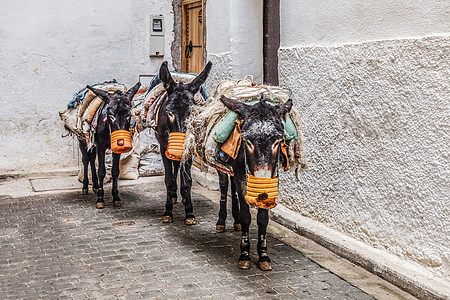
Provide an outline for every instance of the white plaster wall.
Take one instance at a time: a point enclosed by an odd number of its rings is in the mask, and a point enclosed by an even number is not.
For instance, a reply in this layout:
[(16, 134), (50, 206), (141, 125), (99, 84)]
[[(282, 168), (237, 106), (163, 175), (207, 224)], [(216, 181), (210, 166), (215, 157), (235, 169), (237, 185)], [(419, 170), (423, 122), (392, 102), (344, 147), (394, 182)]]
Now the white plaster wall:
[(446, 0), (433, 0), (429, 1), (413, 0), (364, 0), (332, 0), (326, 1), (304, 0), (280, 2), (281, 47), (290, 47), (296, 45), (342, 43), (348, 43), (372, 40), (407, 38), (417, 36), (423, 36), (450, 31), (450, 2)]
[(279, 52), (280, 63), (279, 68), (281, 85), (291, 90), (295, 107), (302, 113), (310, 170), (301, 175), (300, 181), (296, 181), (291, 174), (282, 174), (281, 187), (282, 203), (297, 212), (359, 239), (376, 248), (384, 249), (401, 257), (415, 261), (428, 268), (438, 276), (445, 277), (450, 273), (450, 209), (449, 205), (450, 185), (449, 151), (450, 147), (450, 101), (450, 35), (416, 39), (405, 39), (378, 41), (343, 45), (282, 48)]
[(449, 143), (450, 87), (450, 1), (331, 0), (326, 2), (307, 0), (295, 1), (281, 1), (281, 47), (279, 51), (279, 66), (280, 84), (291, 91), (297, 107), (303, 116), (310, 170), (302, 175), (299, 183), (289, 174), (283, 174), (282, 202), (295, 211), (363, 241), (373, 247), (386, 250), (401, 257), (420, 263), (441, 278), (447, 278), (450, 273), (450, 211), (448, 203), (450, 192)]
[[(173, 37), (173, 15), (171, 1), (141, 0), (115, 1), (98, 0), (60, 1), (47, 0), (37, 1), (24, 1), (2, 0), (0, 4), (0, 106), (0, 139), (3, 145), (0, 149), (0, 173), (18, 171), (41, 171), (77, 165), (77, 152), (72, 150), (73, 138), (60, 138), (64, 132), (57, 112), (64, 108), (77, 90), (88, 84), (114, 79), (130, 87), (138, 81), (138, 75), (156, 73), (163, 59), (171, 62), (170, 47)], [(149, 18), (150, 14), (163, 14), (166, 29), (164, 58), (149, 58)]]
[(207, 57), (214, 65), (207, 83), (207, 90), (212, 91), (217, 84), (224, 79), (235, 78), (242, 78), (250, 74), (256, 82), (262, 82), (263, 78), (263, 34), (262, 30), (263, 18), (262, 0), (227, 0), (223, 1), (209, 0), (206, 4), (206, 33), (207, 37), (206, 41)]

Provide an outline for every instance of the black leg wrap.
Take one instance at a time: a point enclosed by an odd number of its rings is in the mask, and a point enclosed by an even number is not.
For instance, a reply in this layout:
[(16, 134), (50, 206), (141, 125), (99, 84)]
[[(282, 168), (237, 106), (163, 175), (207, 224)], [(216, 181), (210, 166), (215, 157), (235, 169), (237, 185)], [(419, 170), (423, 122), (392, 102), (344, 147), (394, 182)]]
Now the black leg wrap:
[(251, 260), (250, 259), (250, 243), (248, 233), (242, 235), (240, 247), (241, 251), (241, 255), (239, 261), (241, 258), (245, 258), (241, 260)]
[(114, 190), (112, 191), (113, 201), (116, 202), (121, 201), (121, 198), (119, 196), (119, 192), (118, 190)]
[(97, 202), (103, 202), (104, 194), (104, 190), (101, 188), (100, 188), (97, 193)]
[(262, 270), (263, 271), (271, 271), (272, 269), (270, 258), (268, 257), (267, 250), (267, 245), (266, 236), (264, 235), (260, 235), (258, 239), (258, 242), (257, 249), (259, 257), (258, 264), (258, 268)]
[(238, 260), (238, 268), (241, 269), (250, 269), (251, 267), (250, 248), (250, 244), (249, 240), (248, 233), (243, 233), (240, 246), (241, 250), (241, 254)]
[(103, 209), (104, 207), (104, 201), (103, 197), (104, 195), (104, 191), (103, 189), (99, 189), (97, 193), (98, 199), (97, 197), (96, 208), (99, 209)]
[(269, 258), (268, 257), (267, 250), (267, 240), (265, 235), (261, 235), (258, 237), (258, 241), (257, 248), (258, 254), (260, 258), (265, 257)]

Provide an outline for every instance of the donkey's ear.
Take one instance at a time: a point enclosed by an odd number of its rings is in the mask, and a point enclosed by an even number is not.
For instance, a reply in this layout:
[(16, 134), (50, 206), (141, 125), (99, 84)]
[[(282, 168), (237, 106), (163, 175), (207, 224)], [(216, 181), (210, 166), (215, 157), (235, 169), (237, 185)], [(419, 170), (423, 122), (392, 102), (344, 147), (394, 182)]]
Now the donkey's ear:
[(167, 64), (168, 64), (167, 61), (164, 61), (161, 66), (160, 68), (159, 75), (160, 80), (163, 82), (164, 87), (168, 92), (173, 88), (174, 82), (174, 81), (169, 71)]
[(195, 93), (199, 90), (201, 86), (206, 80), (210, 72), (212, 65), (213, 64), (209, 61), (206, 65), (205, 67), (199, 75), (191, 82), (188, 85), (191, 92)]
[(88, 85), (85, 87), (87, 88), (93, 92), (105, 102), (108, 103), (109, 103), (110, 98), (109, 97), (109, 93), (103, 90), (97, 89), (92, 87)]
[(291, 111), (293, 104), (293, 103), (292, 99), (290, 99), (284, 103), (280, 104), (277, 105), (276, 108), (277, 111), (280, 116), (284, 119), (286, 119), (287, 114)]
[(125, 94), (126, 98), (130, 100), (131, 101), (132, 99), (139, 89), (139, 88), (141, 85), (141, 84), (139, 81), (137, 84), (128, 90)]
[(246, 115), (248, 110), (248, 106), (245, 104), (236, 100), (228, 98), (223, 95), (222, 95), (220, 99), (224, 105), (232, 111), (236, 113), (242, 117), (243, 119)]

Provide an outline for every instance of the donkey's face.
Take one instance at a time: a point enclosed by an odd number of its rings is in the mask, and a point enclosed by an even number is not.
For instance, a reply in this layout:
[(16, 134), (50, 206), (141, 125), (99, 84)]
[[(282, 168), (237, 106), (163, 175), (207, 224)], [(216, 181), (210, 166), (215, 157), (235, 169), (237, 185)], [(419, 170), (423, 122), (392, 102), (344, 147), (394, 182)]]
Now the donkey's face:
[(250, 172), (254, 177), (272, 178), (276, 170), (280, 148), (280, 144), (283, 140), (284, 130), (282, 122), (290, 111), (292, 107), (292, 100), (290, 99), (284, 103), (274, 106), (270, 104), (266, 103), (266, 98), (254, 105), (250, 106), (238, 101), (221, 96), (221, 101), (231, 110), (237, 113), (239, 118), (244, 121), (241, 130), (242, 144), (245, 148), (246, 162)]
[(87, 88), (94, 92), (98, 96), (106, 103), (108, 104), (107, 109), (107, 120), (111, 130), (111, 132), (118, 130), (128, 130), (130, 125), (130, 115), (129, 113), (132, 107), (132, 99), (138, 90), (141, 84), (138, 82), (135, 86), (130, 89), (125, 93), (121, 91), (116, 91), (112, 94), (109, 94), (108, 92), (87, 86)]
[(167, 92), (167, 99), (165, 107), (165, 116), (167, 120), (168, 127), (170, 132), (186, 132), (186, 127), (185, 122), (190, 113), (190, 107), (195, 104), (194, 96), (198, 91), (207, 78), (213, 63), (208, 62), (203, 71), (191, 82), (187, 84), (176, 82), (173, 79), (168, 69), (167, 62), (163, 62), (160, 69), (159, 76), (164, 85), (164, 87)]

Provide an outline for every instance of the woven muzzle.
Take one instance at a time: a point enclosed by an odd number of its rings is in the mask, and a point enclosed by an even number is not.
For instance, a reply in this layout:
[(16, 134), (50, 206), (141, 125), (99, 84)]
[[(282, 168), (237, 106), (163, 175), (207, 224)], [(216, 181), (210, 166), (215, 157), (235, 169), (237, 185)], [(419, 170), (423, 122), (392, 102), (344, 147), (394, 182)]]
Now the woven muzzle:
[(129, 152), (132, 148), (132, 143), (131, 134), (129, 131), (125, 130), (116, 130), (111, 133), (111, 149), (113, 152), (118, 154), (123, 153)]
[(247, 180), (247, 193), (245, 197), (246, 202), (250, 205), (255, 206), (260, 208), (269, 209), (273, 208), (277, 205), (275, 201), (278, 196), (278, 177), (270, 178), (263, 178), (255, 177), (248, 173)]
[(169, 137), (168, 144), (166, 153), (165, 153), (167, 158), (173, 160), (180, 161), (183, 154), (184, 143), (186, 135), (185, 133), (177, 132), (170, 132)]

